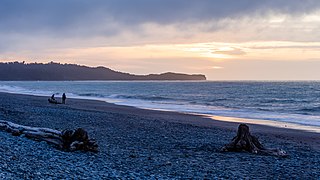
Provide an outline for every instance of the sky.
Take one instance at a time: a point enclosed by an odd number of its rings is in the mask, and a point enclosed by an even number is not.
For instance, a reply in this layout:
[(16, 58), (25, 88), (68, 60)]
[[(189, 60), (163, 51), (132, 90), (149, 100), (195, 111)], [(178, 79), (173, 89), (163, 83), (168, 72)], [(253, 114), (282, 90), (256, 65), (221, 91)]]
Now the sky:
[(320, 80), (320, 0), (178, 0), (31, 0), (0, 0), (0, 62), (16, 61), (35, 62), (50, 62), (73, 63), (91, 66), (105, 66), (115, 70), (137, 74), (143, 74), (169, 72), (177, 72), (193, 74), (205, 74), (209, 80)]

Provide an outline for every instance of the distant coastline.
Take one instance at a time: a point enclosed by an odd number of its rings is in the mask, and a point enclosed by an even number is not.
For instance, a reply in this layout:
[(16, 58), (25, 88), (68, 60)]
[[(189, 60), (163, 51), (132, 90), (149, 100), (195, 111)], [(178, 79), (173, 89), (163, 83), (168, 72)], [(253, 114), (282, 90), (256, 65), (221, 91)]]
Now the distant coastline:
[(137, 81), (162, 80), (206, 80), (206, 76), (201, 74), (188, 74), (169, 72), (164, 73), (160, 74), (138, 75), (131, 74), (117, 71), (101, 66), (97, 67), (93, 67), (83, 66), (75, 64), (63, 64), (52, 62), (44, 64), (42, 63), (29, 63), (29, 64), (22, 62), (8, 62), (6, 63), (0, 63), (0, 80), (3, 81), (64, 81), (87, 80), (123, 80), (128, 81), (133, 80)]

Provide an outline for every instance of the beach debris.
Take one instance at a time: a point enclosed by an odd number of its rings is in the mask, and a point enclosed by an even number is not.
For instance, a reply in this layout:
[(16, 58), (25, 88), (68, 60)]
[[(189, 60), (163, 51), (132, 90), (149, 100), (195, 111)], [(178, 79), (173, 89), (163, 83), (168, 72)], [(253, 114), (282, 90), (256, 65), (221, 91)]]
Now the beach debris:
[(52, 94), (52, 95), (49, 99), (48, 97), (48, 102), (54, 104), (62, 104), (56, 100), (54, 96), (56, 94)]
[(284, 157), (288, 156), (288, 155), (285, 150), (279, 149), (274, 148), (276, 149), (265, 148), (259, 141), (256, 137), (251, 135), (249, 130), (249, 126), (245, 124), (240, 124), (238, 128), (237, 135), (232, 139), (231, 143), (227, 144), (221, 148), (222, 153), (223, 152), (241, 152), (243, 151), (252, 153), (256, 154), (269, 155)]
[(49, 103), (56, 104), (62, 104), (56, 100), (53, 100), (49, 98), (48, 101)]
[(89, 139), (88, 133), (84, 129), (80, 128), (73, 130), (65, 130), (61, 131), (48, 128), (44, 128), (32, 127), (16, 124), (8, 121), (4, 121), (0, 120), (0, 129), (12, 134), (12, 135), (17, 136), (23, 135), (28, 138), (38, 141), (44, 141), (55, 146), (57, 148), (61, 150), (68, 151), (76, 151), (78, 150), (94, 152), (98, 152), (98, 145), (94, 139)]

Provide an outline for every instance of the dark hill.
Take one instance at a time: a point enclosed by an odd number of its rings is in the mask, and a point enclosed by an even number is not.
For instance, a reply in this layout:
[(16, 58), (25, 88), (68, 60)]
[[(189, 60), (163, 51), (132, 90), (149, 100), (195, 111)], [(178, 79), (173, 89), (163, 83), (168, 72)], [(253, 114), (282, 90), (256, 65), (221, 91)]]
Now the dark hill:
[(74, 64), (66, 64), (54, 63), (52, 62), (47, 64), (37, 63), (25, 64), (23, 61), (22, 63), (16, 62), (11, 62), (9, 63), (0, 63), (0, 80), (5, 81), (35, 81), (33, 80), (53, 81), (84, 80), (206, 80), (206, 77), (203, 75), (192, 75), (176, 73), (172, 73), (170, 72), (161, 74), (139, 75), (135, 75), (127, 73), (118, 72), (104, 67), (92, 67), (82, 66)]

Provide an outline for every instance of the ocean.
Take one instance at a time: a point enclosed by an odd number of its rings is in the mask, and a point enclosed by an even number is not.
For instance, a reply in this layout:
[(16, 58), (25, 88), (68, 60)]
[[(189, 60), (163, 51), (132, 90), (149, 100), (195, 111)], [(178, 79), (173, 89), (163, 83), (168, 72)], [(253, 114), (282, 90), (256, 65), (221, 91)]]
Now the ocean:
[(315, 127), (320, 129), (320, 81), (285, 82), (245, 81), (225, 82), (221, 81), (123, 81), (0, 81), (0, 92), (16, 93), (23, 94), (37, 95), (50, 97), (52, 94), (56, 94), (56, 98), (64, 93), (70, 98), (75, 98), (101, 100), (116, 104), (133, 106), (141, 108), (162, 110), (205, 115), (240, 118), (262, 123), (266, 122), (283, 123), (289, 123), (294, 125)]

